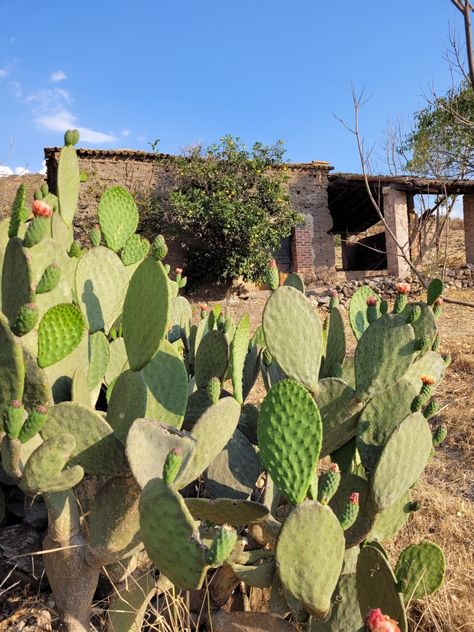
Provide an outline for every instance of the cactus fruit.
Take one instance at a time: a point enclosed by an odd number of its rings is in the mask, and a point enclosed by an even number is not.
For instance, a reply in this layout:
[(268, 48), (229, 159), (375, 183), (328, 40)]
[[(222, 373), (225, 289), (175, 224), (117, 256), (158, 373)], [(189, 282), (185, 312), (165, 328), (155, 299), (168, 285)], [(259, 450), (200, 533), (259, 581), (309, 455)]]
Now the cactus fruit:
[(22, 306), (21, 306), (16, 318), (12, 325), (12, 330), (15, 335), (20, 336), (24, 336), (34, 329), (39, 319), (39, 311), (38, 306), (34, 303), (28, 303)]
[(380, 311), (381, 315), (384, 315), (388, 313), (388, 302), (385, 300), (381, 300), (380, 303)]
[(371, 324), (377, 320), (380, 316), (379, 307), (379, 302), (375, 296), (369, 296), (366, 301), (367, 307), (367, 321)]
[(419, 395), (415, 397), (412, 403), (411, 408), (412, 412), (415, 412), (419, 410), (428, 402), (432, 395), (432, 387), (436, 381), (433, 376), (426, 375), (422, 375), (420, 378), (422, 382), (422, 386)]
[(355, 522), (358, 516), (359, 512), (359, 493), (353, 492), (348, 499), (340, 517), (340, 523), (343, 530), (349, 529)]
[(166, 457), (163, 467), (163, 480), (165, 484), (170, 485), (174, 482), (179, 471), (183, 460), (182, 448), (176, 447), (170, 451)]
[(420, 317), (421, 315), (421, 307), (418, 305), (414, 305), (411, 310), (410, 310), (407, 318), (407, 322), (411, 324), (415, 323)]
[(447, 432), (447, 428), (444, 424), (440, 424), (434, 431), (432, 440), (433, 442), (433, 446), (437, 447), (441, 445), (443, 443), (447, 436), (448, 430)]
[(22, 426), (25, 414), (25, 410), (22, 405), (21, 401), (17, 400), (13, 400), (6, 410), (4, 418), (4, 429), (9, 439), (18, 439), (19, 434)]
[(158, 235), (154, 240), (151, 246), (150, 253), (153, 258), (157, 261), (162, 261), (166, 256), (168, 252), (168, 248), (163, 235)]
[(79, 130), (75, 129), (71, 129), (73, 130), (67, 130), (64, 135), (64, 143), (67, 147), (76, 145), (78, 142), (80, 137)]
[(35, 217), (40, 217), (49, 218), (53, 215), (53, 210), (50, 205), (45, 202), (41, 200), (35, 200), (32, 205), (32, 212)]
[(396, 286), (397, 294), (394, 305), (394, 313), (399, 314), (403, 312), (407, 304), (408, 296), (410, 289), (410, 285), (407, 283), (397, 283)]
[(102, 236), (100, 226), (99, 224), (95, 224), (92, 228), (89, 233), (89, 238), (90, 242), (93, 247), (97, 247), (100, 246)]
[(61, 270), (58, 264), (52, 263), (45, 269), (36, 287), (36, 293), (41, 294), (46, 293), (51, 291), (58, 285), (61, 275)]
[(279, 273), (275, 259), (271, 259), (267, 265), (265, 275), (265, 279), (268, 286), (270, 290), (275, 291), (279, 286)]
[(213, 566), (220, 566), (230, 555), (237, 541), (237, 534), (234, 529), (227, 525), (224, 525), (219, 528), (215, 537), (214, 538), (207, 554), (207, 563)]
[(25, 233), (23, 240), (23, 244), (26, 248), (30, 248), (41, 242), (42, 239), (46, 236), (48, 229), (49, 225), (47, 217), (38, 215), (30, 222)]
[(388, 616), (383, 614), (381, 608), (377, 608), (369, 611), (369, 612), (365, 620), (365, 626), (368, 632), (401, 632), (397, 622)]
[(416, 349), (423, 353), (429, 350), (432, 344), (432, 342), (430, 338), (426, 333), (416, 340)]
[(340, 470), (337, 463), (333, 463), (328, 471), (319, 477), (318, 484), (318, 501), (327, 505), (338, 489), (341, 478)]
[(221, 383), (218, 377), (212, 377), (209, 381), (206, 388), (209, 399), (214, 405), (219, 399), (221, 391)]
[(439, 407), (436, 401), (432, 400), (426, 405), (426, 406), (423, 411), (423, 414), (426, 419), (430, 419), (432, 417), (438, 412), (439, 408)]
[(74, 241), (73, 241), (69, 249), (68, 253), (71, 258), (76, 258), (80, 259), (83, 254), (82, 248), (80, 242), (76, 240)]
[(21, 443), (25, 443), (40, 431), (46, 422), (48, 410), (46, 406), (40, 405), (30, 412), (21, 429), (18, 437)]

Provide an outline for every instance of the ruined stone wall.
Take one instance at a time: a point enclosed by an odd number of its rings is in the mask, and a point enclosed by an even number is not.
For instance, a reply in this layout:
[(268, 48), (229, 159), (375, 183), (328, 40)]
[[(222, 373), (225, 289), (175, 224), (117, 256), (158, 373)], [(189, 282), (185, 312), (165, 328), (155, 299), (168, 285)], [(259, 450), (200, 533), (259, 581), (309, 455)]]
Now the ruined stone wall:
[(40, 188), (44, 181), (44, 176), (41, 174), (29, 174), (20, 176), (16, 175), (0, 177), (0, 221), (10, 215), (13, 202), (18, 188), (21, 183), (25, 185), (27, 192), (27, 204), (31, 205), (33, 198), (33, 193)]

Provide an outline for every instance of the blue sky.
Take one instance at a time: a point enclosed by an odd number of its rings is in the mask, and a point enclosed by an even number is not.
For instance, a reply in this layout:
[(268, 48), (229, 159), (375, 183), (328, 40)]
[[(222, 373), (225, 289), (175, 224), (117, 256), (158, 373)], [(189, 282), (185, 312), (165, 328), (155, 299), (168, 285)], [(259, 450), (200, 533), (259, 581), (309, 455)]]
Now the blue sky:
[(255, 139), (268, 143), (283, 138), (291, 161), (327, 160), (339, 171), (360, 171), (354, 138), (335, 118), (334, 114), (352, 121), (351, 84), (372, 96), (361, 114), (361, 126), (367, 145), (376, 145), (374, 157), (380, 156), (388, 121), (399, 122), (408, 130), (414, 110), (424, 105), (424, 95), (434, 86), (441, 92), (449, 86), (450, 76), (445, 57), (450, 27), (462, 32), (460, 18), (449, 0), (328, 0), (136, 0), (97, 0), (32, 2), (27, 0), (0, 0), (0, 165), (37, 171), (42, 167), (43, 147), (62, 144), (63, 130), (69, 127), (80, 127), (83, 147), (150, 149), (148, 143), (160, 137), (160, 151), (174, 153), (195, 142), (212, 142), (227, 133), (239, 136), (250, 145)]

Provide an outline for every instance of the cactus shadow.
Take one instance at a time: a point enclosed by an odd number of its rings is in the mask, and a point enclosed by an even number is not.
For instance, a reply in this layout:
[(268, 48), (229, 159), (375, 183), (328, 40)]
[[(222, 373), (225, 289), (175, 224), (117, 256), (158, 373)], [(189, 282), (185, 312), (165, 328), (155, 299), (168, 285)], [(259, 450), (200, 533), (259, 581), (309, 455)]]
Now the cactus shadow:
[(86, 312), (87, 318), (91, 332), (102, 330), (105, 326), (104, 318), (100, 302), (94, 291), (94, 287), (92, 282), (90, 279), (85, 281), (83, 291), (81, 298), (86, 308)]

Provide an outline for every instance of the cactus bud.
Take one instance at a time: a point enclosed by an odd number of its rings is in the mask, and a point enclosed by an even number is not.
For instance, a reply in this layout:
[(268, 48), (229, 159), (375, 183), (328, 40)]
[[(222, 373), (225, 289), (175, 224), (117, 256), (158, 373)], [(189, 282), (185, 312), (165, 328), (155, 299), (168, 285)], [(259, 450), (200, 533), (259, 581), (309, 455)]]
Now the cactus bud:
[(71, 245), (68, 254), (71, 258), (79, 258), (83, 255), (82, 249), (80, 244), (76, 239)]
[(37, 323), (39, 318), (39, 311), (38, 306), (34, 303), (28, 303), (22, 306), (21, 306), (15, 319), (12, 325), (12, 331), (17, 336), (23, 336), (33, 330)]
[(64, 139), (64, 144), (67, 146), (71, 146), (76, 145), (79, 140), (79, 132), (76, 128), (72, 130), (68, 130), (65, 132)]
[(383, 614), (381, 608), (371, 609), (368, 614), (365, 621), (365, 626), (368, 632), (400, 632), (400, 629), (396, 621), (392, 619), (388, 616)]
[(25, 411), (20, 400), (13, 400), (6, 410), (4, 420), (4, 429), (9, 439), (17, 439), (19, 435), (23, 421)]
[(318, 499), (321, 504), (327, 504), (335, 494), (339, 486), (341, 476), (338, 465), (337, 463), (332, 463), (330, 469), (319, 477), (318, 486)]
[(332, 290), (330, 294), (329, 311), (330, 311), (334, 308), (339, 306), (339, 299), (338, 294), (336, 290)]
[(53, 212), (52, 207), (45, 202), (41, 200), (37, 200), (35, 199), (32, 205), (32, 212), (35, 217), (51, 218)]
[(59, 267), (56, 263), (52, 263), (45, 269), (36, 288), (36, 293), (39, 294), (46, 293), (51, 291), (58, 285), (61, 275), (61, 271)]
[(93, 247), (97, 247), (100, 246), (102, 234), (101, 233), (100, 225), (99, 224), (95, 224), (92, 228), (89, 233), (89, 239)]
[(423, 352), (425, 352), (429, 350), (431, 346), (431, 340), (430, 338), (426, 333), (419, 338), (416, 339), (415, 344), (417, 350)]
[(237, 534), (234, 529), (227, 525), (223, 525), (219, 529), (209, 549), (207, 556), (207, 563), (214, 566), (220, 566), (230, 555), (237, 541)]
[(372, 323), (379, 318), (380, 315), (379, 310), (378, 301), (375, 296), (369, 296), (366, 301), (367, 307), (367, 319), (369, 323)]
[(39, 405), (33, 410), (29, 414), (22, 427), (18, 437), (21, 443), (25, 443), (40, 431), (47, 419), (47, 407), (43, 405)]
[(437, 319), (441, 316), (442, 312), (443, 299), (439, 296), (434, 303), (433, 308), (433, 313), (436, 319)]
[(207, 388), (207, 393), (210, 400), (213, 404), (217, 403), (220, 397), (221, 389), (221, 385), (220, 380), (216, 377), (212, 377), (208, 383)]
[(379, 307), (381, 315), (384, 315), (388, 313), (388, 302), (384, 299), (380, 301)]
[(422, 382), (422, 386), (419, 395), (415, 397), (412, 403), (411, 407), (412, 413), (422, 409), (420, 408), (428, 402), (432, 395), (432, 387), (435, 382), (435, 377), (427, 375), (421, 375), (420, 378)]
[(200, 318), (202, 319), (206, 318), (207, 314), (208, 306), (204, 303), (199, 303), (198, 308), (199, 306), (200, 312)]
[(183, 272), (182, 268), (177, 267), (175, 270), (175, 276), (176, 274), (175, 280), (178, 285), (179, 287), (180, 285), (180, 284), (182, 276), (182, 272)]
[(443, 443), (447, 436), (447, 428), (444, 424), (440, 424), (435, 430), (433, 434), (432, 440), (433, 442), (433, 446), (437, 447), (441, 445)]
[(420, 318), (421, 314), (421, 307), (418, 305), (413, 305), (411, 310), (410, 310), (406, 320), (408, 324), (412, 324), (414, 323)]
[(349, 529), (355, 522), (357, 518), (359, 511), (359, 493), (353, 492), (348, 499), (339, 520), (342, 528), (345, 530)]
[(394, 313), (401, 313), (405, 308), (407, 304), (408, 296), (407, 296), (410, 290), (410, 285), (407, 283), (396, 283), (396, 289), (398, 293), (394, 305)]
[(267, 266), (265, 277), (266, 282), (268, 286), (272, 291), (276, 290), (279, 286), (279, 273), (275, 259), (271, 259)]
[(183, 458), (182, 453), (182, 449), (178, 447), (174, 447), (167, 455), (163, 467), (163, 480), (166, 485), (171, 485), (175, 480), (181, 466)]
[(33, 197), (34, 200), (41, 200), (43, 199), (43, 195), (41, 191), (42, 190), (39, 190), (34, 192)]
[(150, 253), (153, 258), (157, 261), (162, 261), (166, 256), (168, 252), (168, 248), (165, 241), (164, 236), (160, 234), (154, 240), (151, 246)]
[(435, 415), (438, 411), (439, 407), (435, 400), (431, 400), (427, 405), (423, 411), (423, 414), (426, 419), (429, 419)]

